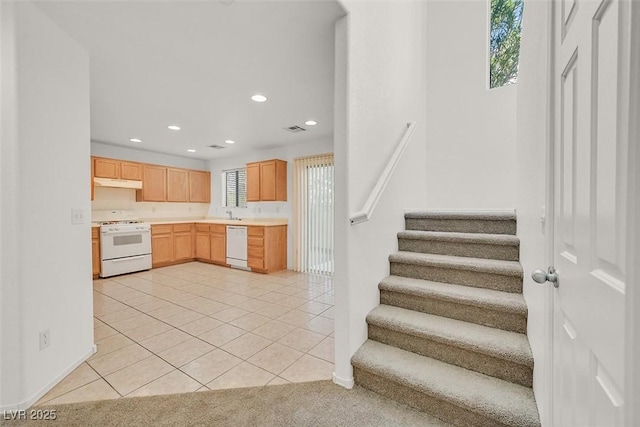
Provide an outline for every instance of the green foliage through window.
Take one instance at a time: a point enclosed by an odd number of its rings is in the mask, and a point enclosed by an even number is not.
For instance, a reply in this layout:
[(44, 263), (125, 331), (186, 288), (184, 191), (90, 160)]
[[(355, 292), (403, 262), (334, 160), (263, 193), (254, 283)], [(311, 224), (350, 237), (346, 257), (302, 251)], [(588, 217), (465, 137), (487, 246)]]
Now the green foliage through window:
[(519, 57), (521, 30), (521, 24), (523, 8), (523, 0), (491, 0), (490, 57), (490, 88), (498, 87), (513, 83), (517, 80)]

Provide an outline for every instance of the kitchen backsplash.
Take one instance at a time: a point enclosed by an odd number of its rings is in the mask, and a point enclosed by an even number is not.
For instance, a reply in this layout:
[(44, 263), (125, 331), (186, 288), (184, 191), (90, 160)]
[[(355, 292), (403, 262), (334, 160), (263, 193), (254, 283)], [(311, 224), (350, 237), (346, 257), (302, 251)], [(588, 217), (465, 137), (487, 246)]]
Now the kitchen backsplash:
[(231, 210), (234, 217), (247, 218), (285, 218), (290, 216), (291, 212), (291, 204), (287, 202), (248, 202), (246, 208), (233, 208), (211, 205), (208, 214), (211, 217), (227, 217), (227, 211)]
[[(96, 187), (92, 204), (92, 221), (98, 221), (105, 220), (105, 216), (108, 216), (111, 211), (122, 211), (131, 212), (135, 217), (148, 219), (153, 218), (202, 218), (207, 216), (210, 208), (210, 204), (196, 203), (152, 202), (136, 202), (135, 190), (119, 188), (114, 188)], [(219, 215), (224, 217), (224, 211)]]

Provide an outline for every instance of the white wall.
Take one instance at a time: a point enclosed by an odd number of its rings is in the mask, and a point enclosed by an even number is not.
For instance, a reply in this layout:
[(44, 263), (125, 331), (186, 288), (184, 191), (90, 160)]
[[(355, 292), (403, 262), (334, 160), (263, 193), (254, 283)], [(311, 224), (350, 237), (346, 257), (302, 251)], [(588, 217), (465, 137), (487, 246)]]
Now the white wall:
[[(335, 381), (348, 387), (352, 382), (351, 356), (367, 338), (365, 315), (379, 303), (378, 283), (389, 274), (388, 256), (397, 250), (397, 232), (404, 228), (404, 212), (406, 208), (424, 207), (426, 202), (426, 125), (426, 84), (425, 3), (415, 1), (390, 1), (368, 2), (346, 0), (341, 2), (350, 15), (338, 22), (336, 29), (335, 163), (336, 169), (336, 219), (335, 230), (336, 252), (336, 273), (334, 277), (336, 308), (336, 354)], [(349, 226), (349, 214), (360, 211), (392, 153), (405, 132), (408, 121), (417, 121), (417, 129), (402, 158), (370, 221), (356, 226)]]
[[(2, 80), (3, 106), (2, 172), (4, 180), (2, 197), (3, 271), (7, 259), (16, 264), (2, 275), (2, 306), (13, 305), (14, 309), (2, 317), (2, 408), (26, 407), (43, 394), (63, 376), (89, 356), (93, 349), (91, 247), (89, 223), (90, 168), (89, 163), (89, 57), (83, 50), (30, 2), (2, 3), (3, 23), (3, 67), (15, 67), (16, 81)], [(11, 24), (13, 9), (15, 13), (15, 57), (5, 50), (5, 23)], [(71, 225), (71, 208), (82, 209), (87, 220), (81, 225)], [(39, 351), (39, 332), (49, 328), (51, 340), (49, 348)], [(6, 109), (14, 111), (15, 121), (8, 123), (4, 121)], [(5, 99), (5, 89), (15, 90), (16, 99)], [(5, 252), (8, 246), (16, 252), (10, 255)], [(16, 239), (6, 244), (5, 238)], [(5, 234), (10, 227), (16, 231)]]
[[(206, 203), (149, 202), (140, 202), (136, 201), (136, 191), (132, 189), (113, 188), (105, 187), (95, 187), (94, 192), (94, 199), (91, 204), (92, 212), (92, 221), (101, 221), (117, 219), (117, 215), (127, 218), (136, 218), (144, 221), (161, 220), (177, 220), (200, 219), (206, 217), (209, 210), (210, 204)], [(113, 214), (114, 211), (121, 213)]]
[(94, 156), (119, 159), (124, 160), (183, 168), (187, 168), (199, 170), (207, 170), (207, 161), (199, 159), (154, 152), (141, 149), (107, 144), (95, 141), (91, 141), (91, 155)]
[[(227, 217), (226, 211), (232, 210), (234, 217), (247, 218), (288, 218), (288, 231), (287, 260), (288, 268), (293, 269), (293, 162), (295, 158), (318, 154), (333, 153), (333, 140), (320, 140), (310, 142), (288, 145), (266, 150), (256, 150), (239, 157), (229, 157), (211, 160), (208, 167), (211, 171), (211, 182), (212, 196), (208, 217)], [(278, 159), (287, 161), (287, 202), (247, 202), (247, 208), (228, 208), (222, 206), (222, 171), (245, 167), (247, 162)]]
[(430, 208), (479, 209), (513, 209), (515, 202), (515, 173), (516, 126), (515, 118), (516, 86), (512, 85), (488, 90), (488, 28), (489, 0), (427, 1), (426, 47), (427, 63), (427, 158), (426, 167), (427, 175), (428, 203)]
[(550, 401), (551, 393), (551, 302), (553, 286), (536, 284), (530, 277), (533, 270), (540, 268), (545, 269), (550, 263), (551, 255), (546, 252), (545, 233), (549, 231), (541, 221), (546, 194), (547, 159), (548, 123), (547, 125), (548, 97), (548, 3), (544, 1), (526, 3), (524, 9), (519, 74), (517, 86), (517, 150), (516, 173), (517, 195), (516, 204), (518, 219), (518, 236), (521, 240), (520, 258), (524, 271), (524, 296), (528, 306), (528, 337), (535, 359), (534, 378), (534, 389), (541, 419), (543, 425), (551, 425)]
[(21, 401), (24, 395), (22, 349), (22, 340), (19, 327), (20, 312), (23, 301), (19, 280), (18, 253), (19, 227), (16, 226), (19, 220), (16, 198), (18, 191), (18, 170), (17, 159), (18, 149), (16, 115), (15, 35), (13, 5), (0, 1), (0, 112), (1, 116), (0, 137), (0, 302), (0, 338), (0, 408), (4, 408)]

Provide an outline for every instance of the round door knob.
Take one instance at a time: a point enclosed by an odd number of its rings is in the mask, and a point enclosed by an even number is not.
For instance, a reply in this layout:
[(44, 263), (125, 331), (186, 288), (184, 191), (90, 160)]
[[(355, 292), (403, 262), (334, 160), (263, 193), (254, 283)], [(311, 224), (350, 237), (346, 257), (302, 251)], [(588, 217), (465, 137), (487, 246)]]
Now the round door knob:
[(545, 283), (547, 280), (547, 272), (544, 271), (540, 269), (536, 269), (538, 270), (533, 271), (531, 276), (534, 281), (541, 284)]
[(552, 265), (547, 272), (539, 269), (532, 272), (531, 276), (534, 281), (538, 283), (542, 284), (548, 281), (548, 282), (552, 283), (555, 288), (559, 288), (559, 277), (558, 273)]

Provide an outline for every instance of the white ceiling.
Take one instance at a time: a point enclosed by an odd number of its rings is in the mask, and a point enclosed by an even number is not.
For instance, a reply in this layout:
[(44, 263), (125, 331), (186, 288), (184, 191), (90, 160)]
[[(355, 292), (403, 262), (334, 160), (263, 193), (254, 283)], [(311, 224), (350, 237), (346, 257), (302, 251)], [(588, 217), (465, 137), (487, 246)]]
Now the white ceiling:
[[(49, 16), (89, 52), (91, 64), (91, 139), (99, 142), (204, 159), (238, 155), (251, 150), (332, 138), (333, 124), (334, 22), (345, 13), (334, 0), (318, 1), (161, 1), (86, 1), (42, 1), (37, 3)], [(259, 92), (269, 97), (266, 103), (254, 103), (249, 97)], [(294, 134), (282, 129), (294, 125), (303, 126), (308, 131)], [(318, 120), (317, 126), (304, 126), (307, 119)], [(226, 146), (222, 151), (206, 147), (211, 144)], [(180, 125), (181, 131), (167, 130), (170, 124)], [(129, 138), (141, 138), (143, 143), (131, 143)], [(225, 139), (236, 140), (236, 145), (224, 144)], [(196, 149), (197, 153), (188, 153), (186, 149)]]

